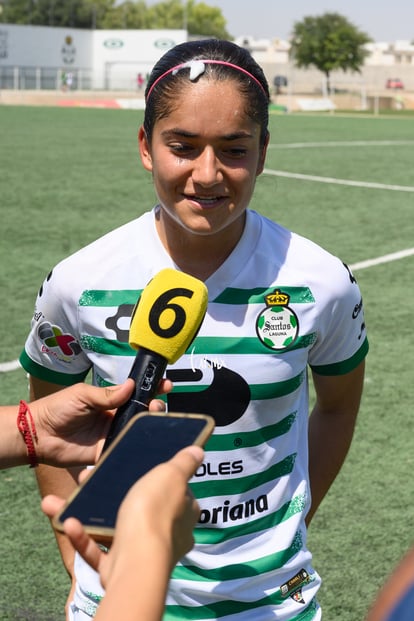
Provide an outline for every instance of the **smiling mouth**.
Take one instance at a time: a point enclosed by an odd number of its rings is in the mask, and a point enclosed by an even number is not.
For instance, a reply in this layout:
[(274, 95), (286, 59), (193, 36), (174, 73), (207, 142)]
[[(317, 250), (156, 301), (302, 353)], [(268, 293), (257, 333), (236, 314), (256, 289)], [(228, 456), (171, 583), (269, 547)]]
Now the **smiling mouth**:
[(222, 196), (207, 196), (189, 195), (185, 195), (185, 198), (207, 208), (210, 207), (214, 207), (223, 201), (228, 197)]

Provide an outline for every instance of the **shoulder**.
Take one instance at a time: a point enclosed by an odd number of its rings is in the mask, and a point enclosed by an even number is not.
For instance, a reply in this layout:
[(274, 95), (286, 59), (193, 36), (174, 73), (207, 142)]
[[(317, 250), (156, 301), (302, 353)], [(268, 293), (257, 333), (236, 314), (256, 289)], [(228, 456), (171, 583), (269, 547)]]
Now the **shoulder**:
[(133, 262), (137, 254), (141, 252), (146, 240), (151, 239), (151, 227), (153, 227), (153, 219), (150, 213), (146, 214), (111, 231), (75, 252), (58, 263), (53, 270), (53, 274), (58, 274), (70, 278), (72, 282), (81, 282), (85, 280), (89, 281), (98, 279), (104, 274), (111, 271), (124, 264)]
[(257, 250), (264, 260), (278, 267), (278, 280), (288, 278), (289, 281), (305, 282), (313, 288), (320, 288), (330, 290), (334, 293), (350, 287), (355, 281), (350, 270), (345, 264), (342, 259), (313, 241), (255, 212), (251, 212), (249, 217), (256, 227), (260, 227), (260, 234), (257, 245)]
[[(153, 227), (153, 216), (148, 213), (111, 231), (65, 258), (56, 264), (44, 281), (38, 295), (38, 305), (53, 305), (57, 303), (64, 308), (68, 305), (76, 304), (85, 291), (111, 289), (115, 288), (126, 289), (131, 288), (131, 272), (138, 264), (142, 266), (146, 245), (152, 241), (151, 226)], [(141, 242), (146, 239), (146, 243)]]

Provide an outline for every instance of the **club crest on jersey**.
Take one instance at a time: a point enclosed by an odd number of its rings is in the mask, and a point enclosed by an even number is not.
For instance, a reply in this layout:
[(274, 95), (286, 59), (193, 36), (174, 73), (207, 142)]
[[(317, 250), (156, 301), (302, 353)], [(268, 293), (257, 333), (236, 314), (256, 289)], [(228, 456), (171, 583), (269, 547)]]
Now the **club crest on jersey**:
[(265, 346), (275, 351), (282, 351), (291, 347), (297, 338), (299, 329), (299, 323), (296, 315), (289, 305), (290, 296), (279, 289), (275, 289), (275, 291), (269, 294), (264, 297), (266, 305), (265, 309), (258, 315), (256, 322), (256, 331), (259, 338)]

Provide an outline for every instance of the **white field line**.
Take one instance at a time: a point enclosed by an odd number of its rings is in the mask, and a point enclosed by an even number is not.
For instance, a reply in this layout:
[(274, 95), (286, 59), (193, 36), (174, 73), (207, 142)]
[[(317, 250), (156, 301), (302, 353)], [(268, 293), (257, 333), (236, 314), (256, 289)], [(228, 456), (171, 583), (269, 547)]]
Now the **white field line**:
[(356, 147), (399, 146), (414, 146), (414, 140), (378, 140), (376, 141), (342, 141), (320, 142), (309, 142), (287, 143), (281, 143), (279, 144), (275, 143), (269, 144), (268, 149), (282, 149), (323, 148), (350, 147)]
[[(269, 145), (268, 149), (299, 149), (308, 148), (367, 147), (390, 146), (410, 146), (414, 145), (414, 140), (378, 140), (368, 141), (356, 140), (353, 141), (304, 142), (279, 144), (273, 143)], [(414, 186), (404, 186), (347, 180), (342, 179), (302, 174), (266, 169), (262, 172), (269, 175), (299, 179), (306, 181), (310, 181), (343, 185), (357, 187), (395, 191), (410, 192), (414, 192)]]
[(381, 256), (376, 258), (358, 262), (354, 264), (349, 266), (353, 270), (357, 270), (364, 269), (375, 266), (380, 264), (387, 263), (405, 258), (414, 255), (414, 248), (411, 248), (389, 254)]
[(301, 174), (268, 169), (264, 169), (263, 173), (269, 175), (288, 178), (331, 184), (335, 184), (349, 186), (385, 190), (414, 193), (414, 186), (405, 186), (393, 185), (370, 182), (355, 181), (335, 178)]
[[(398, 260), (414, 255), (414, 248), (408, 249), (385, 255), (376, 258), (363, 261), (355, 263), (350, 265), (350, 269), (354, 271), (371, 267), (381, 264), (390, 262)], [(14, 371), (21, 367), (19, 360), (15, 360), (10, 362), (0, 363), (0, 373), (5, 372)]]
[(0, 373), (4, 372), (8, 372), (16, 370), (21, 367), (19, 360), (15, 360), (13, 361), (2, 363), (0, 363)]

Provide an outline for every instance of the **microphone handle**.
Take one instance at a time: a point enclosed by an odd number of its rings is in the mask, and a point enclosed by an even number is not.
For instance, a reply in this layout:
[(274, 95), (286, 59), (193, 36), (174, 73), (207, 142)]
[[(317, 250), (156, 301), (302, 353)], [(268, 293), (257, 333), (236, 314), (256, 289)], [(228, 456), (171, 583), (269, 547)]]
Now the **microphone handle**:
[(156, 396), (159, 383), (163, 376), (167, 365), (167, 359), (160, 355), (150, 350), (144, 348), (140, 348), (137, 354), (129, 375), (135, 382), (135, 387), (133, 393), (126, 403), (118, 408), (111, 423), (110, 429), (106, 438), (102, 452), (104, 452), (126, 424), (135, 414), (148, 410), (149, 402)]

